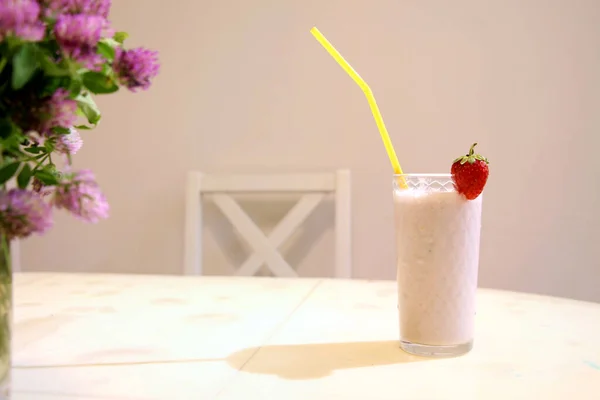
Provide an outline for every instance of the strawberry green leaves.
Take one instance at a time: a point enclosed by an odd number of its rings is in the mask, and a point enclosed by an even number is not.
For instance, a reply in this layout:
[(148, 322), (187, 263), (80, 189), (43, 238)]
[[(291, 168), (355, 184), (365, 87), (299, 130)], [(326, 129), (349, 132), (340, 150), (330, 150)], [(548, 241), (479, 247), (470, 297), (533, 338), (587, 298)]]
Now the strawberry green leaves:
[(453, 163), (460, 162), (461, 166), (468, 162), (469, 164), (473, 164), (477, 161), (482, 161), (488, 164), (489, 164), (489, 162), (486, 158), (479, 154), (474, 153), (474, 149), (477, 144), (478, 143), (474, 143), (471, 147), (467, 155), (456, 158), (453, 162)]

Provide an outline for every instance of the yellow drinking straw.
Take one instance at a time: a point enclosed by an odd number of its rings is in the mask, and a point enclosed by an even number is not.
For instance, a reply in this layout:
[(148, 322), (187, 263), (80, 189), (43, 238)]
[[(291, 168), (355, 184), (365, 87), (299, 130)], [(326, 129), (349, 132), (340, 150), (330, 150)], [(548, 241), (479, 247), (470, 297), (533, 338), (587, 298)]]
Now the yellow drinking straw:
[[(402, 169), (400, 165), (383, 120), (372, 92), (369, 86), (341, 55), (315, 26), (310, 30), (313, 35), (346, 72), (358, 85), (363, 91), (367, 99), (382, 139), (395, 174), (403, 174)], [(402, 178), (401, 186), (406, 187), (406, 184)]]

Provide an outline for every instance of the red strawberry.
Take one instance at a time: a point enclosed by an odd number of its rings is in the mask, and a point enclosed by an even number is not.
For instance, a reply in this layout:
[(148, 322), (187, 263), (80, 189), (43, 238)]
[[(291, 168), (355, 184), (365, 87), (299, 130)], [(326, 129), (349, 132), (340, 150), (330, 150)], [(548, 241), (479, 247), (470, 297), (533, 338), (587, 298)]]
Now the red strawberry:
[(453, 163), (451, 169), (452, 178), (457, 192), (462, 194), (469, 200), (476, 199), (482, 192), (488, 179), (489, 173), (488, 160), (483, 156), (474, 153), (474, 148), (478, 143), (474, 143), (471, 147), (467, 155), (457, 158)]

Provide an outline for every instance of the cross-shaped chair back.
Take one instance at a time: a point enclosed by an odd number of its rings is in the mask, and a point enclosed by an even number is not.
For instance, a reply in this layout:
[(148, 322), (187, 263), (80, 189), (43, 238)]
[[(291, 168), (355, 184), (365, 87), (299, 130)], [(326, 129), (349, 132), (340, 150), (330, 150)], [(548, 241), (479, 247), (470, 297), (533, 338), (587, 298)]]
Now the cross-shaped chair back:
[[(292, 174), (209, 174), (193, 171), (188, 173), (186, 193), (185, 244), (185, 275), (202, 275), (202, 223), (203, 197), (210, 195), (211, 199), (255, 252), (237, 269), (236, 274), (242, 276), (253, 276), (265, 264), (276, 277), (294, 277), (298, 275), (280, 253), (277, 248), (297, 230), (304, 221), (327, 195), (333, 193), (335, 198), (335, 277), (351, 278), (351, 227), (350, 174), (348, 170), (339, 170), (334, 172), (324, 173)], [(242, 209), (231, 195), (247, 193), (269, 193), (301, 193), (302, 195), (296, 204), (282, 219), (267, 237), (264, 233)]]

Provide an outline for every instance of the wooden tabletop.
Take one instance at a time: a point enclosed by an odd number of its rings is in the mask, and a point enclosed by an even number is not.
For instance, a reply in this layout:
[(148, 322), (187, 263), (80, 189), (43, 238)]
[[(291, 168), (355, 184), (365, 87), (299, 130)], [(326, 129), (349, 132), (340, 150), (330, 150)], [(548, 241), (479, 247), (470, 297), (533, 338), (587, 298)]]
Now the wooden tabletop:
[(408, 355), (399, 349), (395, 282), (377, 281), (305, 279), (25, 273), (16, 275), (13, 357), (13, 400), (236, 400), (378, 400), (382, 399), (433, 400), (600, 399), (600, 304), (525, 294), (481, 289), (478, 294), (478, 310), (474, 350), (469, 355), (450, 359), (426, 359)]

